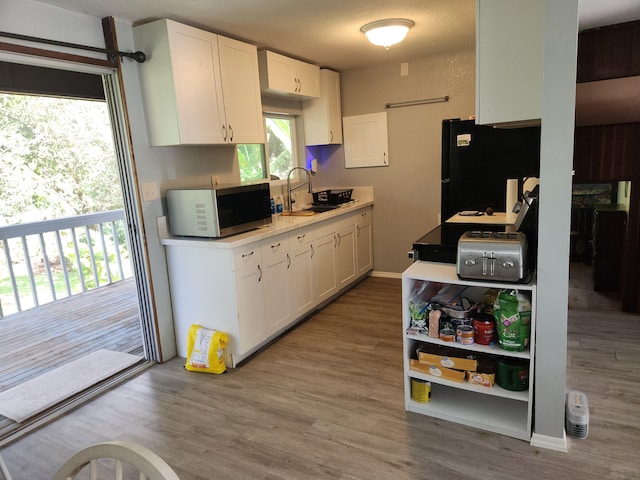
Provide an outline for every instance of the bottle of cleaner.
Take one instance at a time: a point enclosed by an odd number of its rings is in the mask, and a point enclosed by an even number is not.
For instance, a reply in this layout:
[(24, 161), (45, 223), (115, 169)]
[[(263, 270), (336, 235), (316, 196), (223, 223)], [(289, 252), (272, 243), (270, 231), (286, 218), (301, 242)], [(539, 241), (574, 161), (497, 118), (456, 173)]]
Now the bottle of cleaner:
[(280, 195), (279, 195), (276, 197), (275, 204), (276, 213), (282, 213), (283, 211), (283, 204), (282, 199)]

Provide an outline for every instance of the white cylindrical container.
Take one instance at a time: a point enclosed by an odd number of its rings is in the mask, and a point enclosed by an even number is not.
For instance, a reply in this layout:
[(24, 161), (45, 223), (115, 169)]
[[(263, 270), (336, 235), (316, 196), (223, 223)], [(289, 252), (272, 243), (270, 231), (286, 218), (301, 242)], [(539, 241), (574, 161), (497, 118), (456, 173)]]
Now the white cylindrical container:
[(507, 179), (506, 190), (506, 212), (511, 212), (514, 206), (518, 200), (518, 179)]

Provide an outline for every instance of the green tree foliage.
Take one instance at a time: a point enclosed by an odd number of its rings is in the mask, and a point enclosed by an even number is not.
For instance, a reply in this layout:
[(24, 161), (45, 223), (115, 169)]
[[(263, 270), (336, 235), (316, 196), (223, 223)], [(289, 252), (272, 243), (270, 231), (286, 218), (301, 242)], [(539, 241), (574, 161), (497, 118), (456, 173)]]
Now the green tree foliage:
[(13, 224), (78, 215), (122, 208), (122, 195), (113, 145), (113, 140), (107, 106), (105, 102), (0, 93), (0, 160), (2, 167), (0, 178), (0, 225)]

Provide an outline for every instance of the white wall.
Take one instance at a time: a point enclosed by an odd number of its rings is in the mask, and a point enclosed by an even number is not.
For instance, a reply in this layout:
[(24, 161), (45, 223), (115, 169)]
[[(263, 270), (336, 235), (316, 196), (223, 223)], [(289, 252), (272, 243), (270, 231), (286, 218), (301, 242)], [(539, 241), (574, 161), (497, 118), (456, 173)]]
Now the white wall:
[(374, 271), (399, 274), (411, 264), (407, 254), (416, 240), (439, 224), (441, 184), (441, 125), (443, 119), (466, 118), (475, 113), (475, 49), (454, 54), (409, 60), (408, 76), (401, 76), (400, 64), (341, 71), (342, 116), (348, 116), (384, 112), (386, 103), (391, 103), (449, 96), (449, 102), (387, 109), (389, 153), (389, 166), (384, 167), (345, 169), (344, 164), (343, 146), (315, 147), (307, 149), (321, 163), (313, 186), (350, 186), (373, 185), (375, 198), (373, 235), (374, 251)]

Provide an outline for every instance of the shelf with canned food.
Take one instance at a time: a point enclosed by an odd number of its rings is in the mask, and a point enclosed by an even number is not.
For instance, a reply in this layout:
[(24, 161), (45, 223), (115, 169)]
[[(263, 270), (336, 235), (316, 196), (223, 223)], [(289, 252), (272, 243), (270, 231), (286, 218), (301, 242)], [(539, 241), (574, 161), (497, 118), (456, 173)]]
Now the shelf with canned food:
[(535, 334), (535, 306), (536, 286), (534, 281), (525, 284), (471, 280), (458, 277), (455, 265), (417, 261), (402, 274), (403, 318), (403, 343), (405, 394), (405, 410), (411, 411), (530, 441), (533, 409)]

